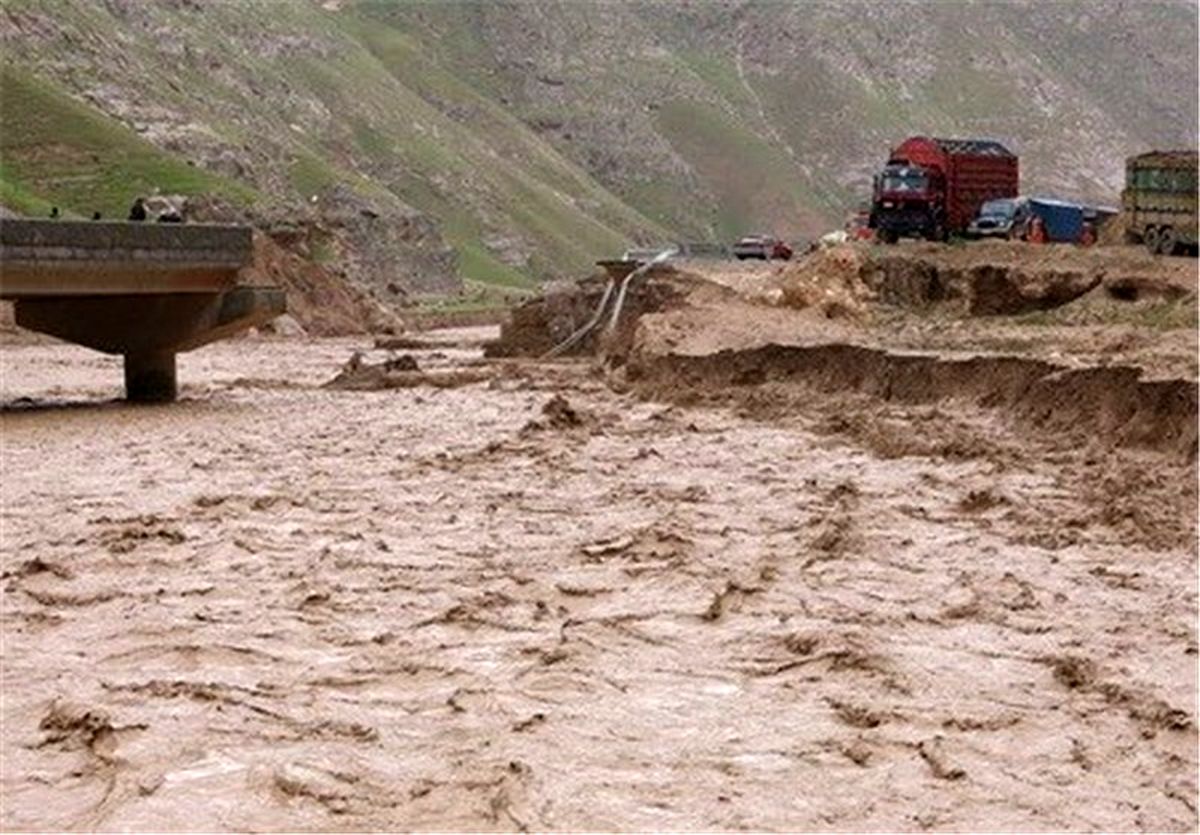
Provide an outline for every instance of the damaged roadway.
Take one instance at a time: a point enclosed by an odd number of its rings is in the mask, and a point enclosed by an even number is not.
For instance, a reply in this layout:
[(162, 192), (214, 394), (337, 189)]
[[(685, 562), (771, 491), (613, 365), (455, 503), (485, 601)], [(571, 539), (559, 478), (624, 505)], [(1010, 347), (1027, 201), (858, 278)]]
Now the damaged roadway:
[(102, 402), (110, 361), (63, 345), (26, 344), (5, 353), (3, 428), (5, 702), (1, 743), (5, 828), (58, 829), (1112, 829), (1196, 830), (1196, 267), (1127, 251), (976, 247), (838, 248), (781, 268), (682, 264), (634, 286), (619, 325), (561, 360), (537, 359), (589, 318), (604, 289), (602, 278), (528, 304), (482, 356), (477, 330), (406, 339), (399, 354), (365, 340), (250, 340), (208, 347), (181, 360), (182, 401), (166, 410)]

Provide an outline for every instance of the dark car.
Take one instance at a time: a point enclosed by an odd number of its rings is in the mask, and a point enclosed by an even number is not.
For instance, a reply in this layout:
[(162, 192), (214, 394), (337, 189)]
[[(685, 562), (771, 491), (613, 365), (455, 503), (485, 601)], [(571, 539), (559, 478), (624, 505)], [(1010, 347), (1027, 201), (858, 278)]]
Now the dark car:
[(741, 238), (733, 245), (733, 255), (740, 260), (755, 258), (765, 260), (777, 259), (788, 260), (793, 256), (792, 246), (772, 236), (756, 235)]
[(1022, 237), (1031, 215), (1031, 211), (1028, 200), (1024, 198), (1006, 198), (987, 201), (982, 205), (976, 218), (971, 221), (966, 230), (966, 237), (977, 238), (993, 237), (1014, 239)]

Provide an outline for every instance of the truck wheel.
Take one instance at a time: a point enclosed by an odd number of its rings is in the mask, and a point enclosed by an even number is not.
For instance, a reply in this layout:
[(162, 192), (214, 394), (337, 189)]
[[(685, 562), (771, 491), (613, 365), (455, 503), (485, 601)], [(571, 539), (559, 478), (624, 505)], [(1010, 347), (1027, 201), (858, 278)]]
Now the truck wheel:
[(894, 231), (888, 230), (880, 230), (878, 236), (881, 242), (888, 245), (892, 245), (896, 243), (898, 239), (898, 235)]
[(1173, 255), (1177, 247), (1177, 237), (1175, 232), (1171, 227), (1166, 227), (1161, 230), (1158, 239), (1158, 252), (1163, 255)]
[(1146, 228), (1142, 236), (1143, 243), (1150, 254), (1157, 254), (1159, 245), (1159, 230), (1155, 227), (1150, 227)]

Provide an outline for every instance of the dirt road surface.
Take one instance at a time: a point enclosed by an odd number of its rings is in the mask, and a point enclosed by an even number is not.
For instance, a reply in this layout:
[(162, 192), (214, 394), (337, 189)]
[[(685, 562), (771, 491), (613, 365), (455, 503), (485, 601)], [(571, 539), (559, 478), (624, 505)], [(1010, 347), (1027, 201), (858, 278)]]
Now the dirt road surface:
[(1196, 830), (1196, 576), (1194, 463), (1146, 450), (1110, 451), (1036, 437), (975, 404), (877, 402), (855, 392), (822, 397), (765, 386), (738, 401), (647, 399), (608, 385), (590, 361), (477, 363), (477, 346), (411, 351), (424, 369), (484, 369), (453, 384), (361, 392), (323, 388), (361, 341), (243, 341), (215, 345), (181, 358), (182, 402), (161, 408), (112, 403), (119, 363), (61, 344), (14, 345), (3, 352), (3, 600), (2, 827), (92, 830), (631, 829)]

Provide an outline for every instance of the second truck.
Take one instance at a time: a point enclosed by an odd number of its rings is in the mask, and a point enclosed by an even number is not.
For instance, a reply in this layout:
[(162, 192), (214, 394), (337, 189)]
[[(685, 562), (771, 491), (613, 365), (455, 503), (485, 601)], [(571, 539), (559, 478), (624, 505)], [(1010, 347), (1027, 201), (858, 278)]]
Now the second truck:
[(1126, 165), (1126, 186), (1122, 198), (1129, 240), (1142, 242), (1151, 253), (1168, 255), (1197, 252), (1198, 205), (1197, 172), (1200, 160), (1196, 151), (1156, 151), (1128, 158)]
[(883, 243), (894, 243), (901, 237), (921, 237), (931, 240), (945, 240), (951, 233), (962, 234), (985, 202), (1005, 198), (1017, 198), (1019, 178), (1018, 158), (1000, 143), (990, 140), (911, 137), (893, 149), (885, 166), (875, 177), (869, 225)]

